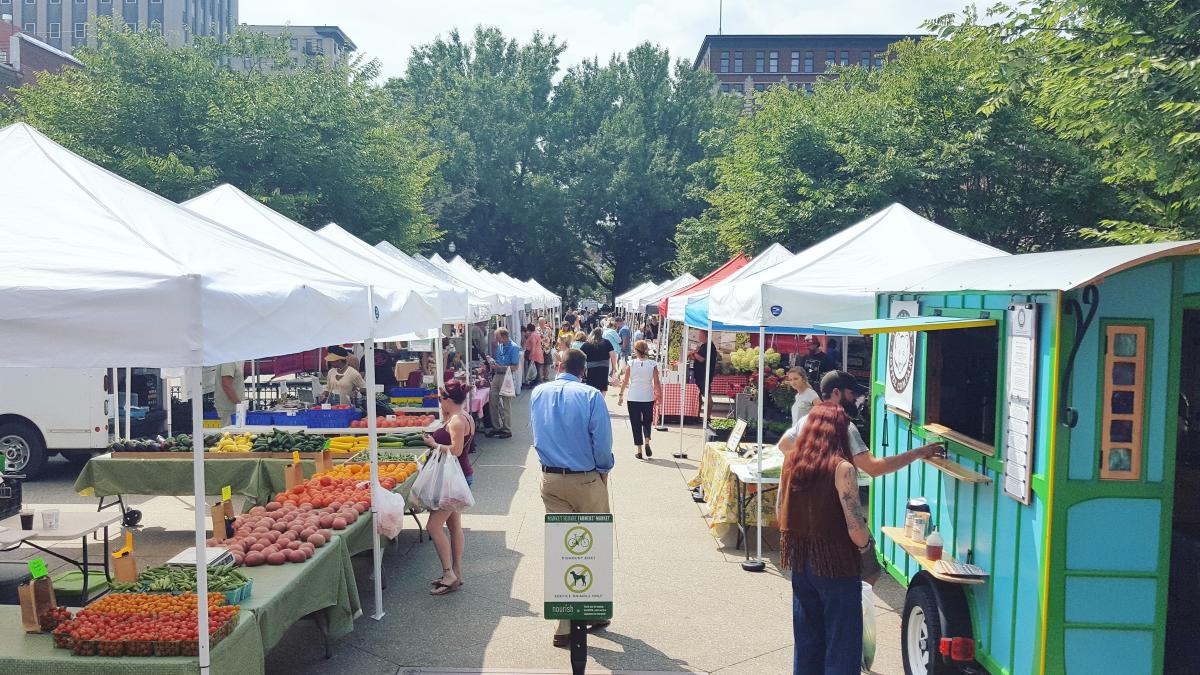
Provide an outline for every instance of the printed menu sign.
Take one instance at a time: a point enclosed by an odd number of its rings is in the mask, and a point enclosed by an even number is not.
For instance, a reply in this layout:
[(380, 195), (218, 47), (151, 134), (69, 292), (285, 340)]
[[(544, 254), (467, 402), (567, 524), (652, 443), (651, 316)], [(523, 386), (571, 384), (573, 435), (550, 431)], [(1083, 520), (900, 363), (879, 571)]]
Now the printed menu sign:
[(1010, 304), (1007, 315), (1005, 424), (1004, 429), (1004, 465), (1003, 488), (1005, 494), (1024, 504), (1030, 503), (1030, 479), (1032, 474), (1036, 391), (1037, 333), (1037, 304)]

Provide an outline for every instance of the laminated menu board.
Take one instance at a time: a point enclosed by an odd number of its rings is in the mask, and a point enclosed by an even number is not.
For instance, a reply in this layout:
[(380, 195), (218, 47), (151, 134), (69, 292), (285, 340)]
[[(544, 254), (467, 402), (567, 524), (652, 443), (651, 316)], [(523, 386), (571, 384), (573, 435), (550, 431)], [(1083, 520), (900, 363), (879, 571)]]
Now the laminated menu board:
[(1007, 368), (1005, 383), (1004, 460), (1003, 492), (1023, 504), (1029, 504), (1031, 495), (1030, 485), (1033, 463), (1037, 377), (1037, 325), (1038, 311), (1035, 303), (1009, 305), (1007, 316), (1006, 360)]

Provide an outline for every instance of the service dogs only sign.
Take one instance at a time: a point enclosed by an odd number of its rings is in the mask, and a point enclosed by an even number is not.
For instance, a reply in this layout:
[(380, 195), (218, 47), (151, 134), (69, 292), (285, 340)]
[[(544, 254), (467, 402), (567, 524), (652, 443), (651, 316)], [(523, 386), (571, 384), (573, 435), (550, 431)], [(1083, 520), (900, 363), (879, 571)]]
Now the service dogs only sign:
[(611, 619), (613, 606), (613, 514), (545, 514), (545, 538), (544, 615), (546, 619), (577, 620)]

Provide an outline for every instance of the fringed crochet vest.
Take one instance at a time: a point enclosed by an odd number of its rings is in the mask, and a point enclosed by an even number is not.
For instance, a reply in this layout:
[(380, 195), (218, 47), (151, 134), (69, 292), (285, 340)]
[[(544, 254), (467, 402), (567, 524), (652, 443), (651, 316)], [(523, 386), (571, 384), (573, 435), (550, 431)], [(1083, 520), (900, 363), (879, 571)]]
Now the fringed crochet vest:
[(785, 466), (779, 492), (780, 503), (781, 567), (799, 571), (807, 564), (814, 575), (825, 577), (855, 577), (861, 574), (861, 555), (848, 534), (846, 520), (839, 498), (833, 470), (803, 486), (792, 483), (789, 467)]

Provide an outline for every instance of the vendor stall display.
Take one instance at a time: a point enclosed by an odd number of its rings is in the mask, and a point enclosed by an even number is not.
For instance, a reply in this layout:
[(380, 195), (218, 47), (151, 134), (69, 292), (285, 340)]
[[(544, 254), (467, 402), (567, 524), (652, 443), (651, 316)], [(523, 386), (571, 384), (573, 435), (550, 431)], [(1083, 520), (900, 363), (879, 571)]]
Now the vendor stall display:
[[(870, 517), (884, 568), (908, 589), (901, 622), (903, 656), (907, 673), (943, 672), (965, 666), (994, 673), (1197, 673), (1200, 624), (1195, 619), (1198, 538), (1195, 481), (1200, 453), (1193, 406), (1200, 390), (1200, 241), (1162, 243), (996, 257), (965, 263), (948, 262), (908, 272), (881, 284), (873, 320), (831, 323), (828, 329), (876, 335), (872, 395), (871, 452), (884, 458), (928, 442), (945, 442), (948, 457), (923, 461), (874, 481)], [(911, 502), (923, 498), (932, 524), (905, 528)], [(933, 560), (923, 539), (935, 526), (943, 543), (942, 560)], [(939, 651), (935, 646), (949, 642), (963, 648)]]
[[(742, 545), (744, 527), (758, 524), (757, 509), (747, 508), (759, 493), (752, 488), (747, 495), (744, 485), (739, 487), (739, 479), (731, 469), (735, 466), (750, 466), (755, 460), (726, 450), (723, 442), (711, 442), (705, 444), (697, 476), (688, 483), (689, 487), (698, 489), (708, 507), (708, 516), (713, 535), (722, 539), (728, 526), (733, 526), (739, 529), (737, 545)], [(773, 528), (777, 526), (775, 516), (776, 493), (772, 489), (763, 491), (762, 524)], [(767, 479), (773, 484), (778, 484), (778, 475)], [(752, 444), (741, 444), (741, 448), (751, 448)]]
[[(80, 611), (73, 617), (60, 622), (52, 631), (54, 646), (71, 651), (78, 656), (118, 657), (123, 656), (197, 656), (199, 651), (195, 618), (199, 598), (193, 592), (179, 595), (165, 594), (121, 593), (108, 595)], [(240, 608), (235, 605), (226, 605), (223, 593), (211, 593), (207, 595), (208, 631), (210, 644), (214, 646), (233, 632)]]

